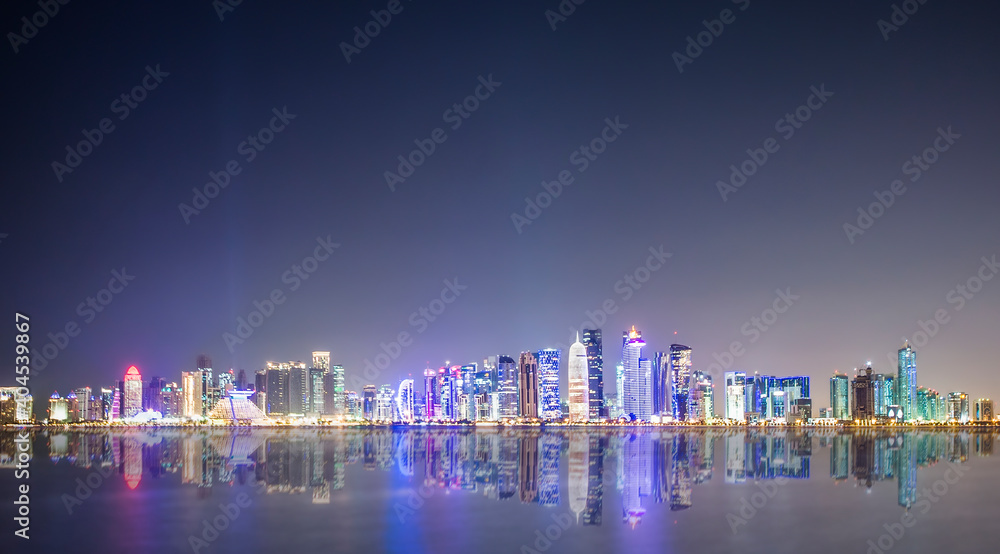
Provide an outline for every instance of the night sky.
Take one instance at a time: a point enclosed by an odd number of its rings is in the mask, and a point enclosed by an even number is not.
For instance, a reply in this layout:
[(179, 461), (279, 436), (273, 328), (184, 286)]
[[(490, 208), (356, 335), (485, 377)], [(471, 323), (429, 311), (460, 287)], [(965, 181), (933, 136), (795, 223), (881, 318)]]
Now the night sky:
[[(621, 331), (635, 324), (653, 352), (677, 342), (692, 346), (695, 369), (705, 370), (737, 341), (732, 368), (767, 374), (812, 376), (814, 405), (828, 406), (828, 376), (872, 360), (876, 372), (896, 372), (887, 359), (908, 338), (918, 346), (918, 385), (980, 397), (999, 397), (1000, 280), (968, 283), (978, 273), (993, 278), (1000, 226), (997, 9), (982, 3), (928, 0), (892, 31), (893, 4), (887, 0), (813, 3), (715, 0), (678, 7), (671, 3), (588, 0), (560, 21), (558, 2), (244, 2), (221, 14), (206, 0), (139, 4), (70, 2), (25, 41), (11, 38), (39, 8), (36, 2), (7, 2), (2, 11), (4, 108), (0, 258), (5, 269), (0, 313), (31, 316), (31, 345), (37, 353), (70, 323), (80, 330), (46, 367), (31, 370), (37, 410), (52, 390), (108, 386), (135, 363), (144, 375), (179, 381), (201, 352), (213, 357), (215, 369), (259, 370), (267, 361), (308, 360), (312, 350), (329, 350), (351, 379), (393, 384), (426, 368), (569, 343), (589, 313), (611, 306), (604, 329), (606, 386), (611, 393)], [(282, 301), (242, 343), (228, 345), (224, 337), (277, 289)], [(404, 331), (412, 338), (374, 379), (361, 378), (362, 367)], [(435, 149), (401, 182), (385, 176), (419, 146)], [(124, 270), (126, 282), (99, 312), (85, 305)], [(741, 187), (729, 189), (733, 165), (766, 155)], [(345, 58), (345, 48), (368, 23), (379, 34)], [(893, 203), (859, 224), (859, 207), (868, 210), (878, 192)], [(771, 320), (777, 289), (799, 298)], [(561, 177), (568, 183), (551, 202), (538, 196)], [(101, 141), (72, 160), (85, 131)], [(382, 27), (369, 11), (400, 10)], [(917, 331), (939, 311), (932, 338)], [(13, 358), (14, 328), (2, 334)], [(418, 310), (445, 308), (429, 322)], [(209, 172), (228, 184), (217, 195)], [(15, 376), (9, 364), (0, 384), (11, 385)], [(200, 205), (193, 189), (215, 196)]]

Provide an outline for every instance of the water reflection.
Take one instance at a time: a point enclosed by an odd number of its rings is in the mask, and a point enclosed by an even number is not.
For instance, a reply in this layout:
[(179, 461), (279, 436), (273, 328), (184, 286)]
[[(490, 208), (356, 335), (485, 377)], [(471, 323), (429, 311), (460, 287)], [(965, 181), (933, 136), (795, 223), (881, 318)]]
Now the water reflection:
[[(114, 468), (129, 489), (142, 489), (145, 480), (177, 475), (182, 486), (197, 488), (204, 498), (215, 485), (264, 485), (266, 494), (305, 495), (312, 504), (329, 504), (336, 493), (350, 486), (347, 469), (352, 465), (374, 472), (393, 472), (426, 487), (478, 494), (495, 501), (568, 507), (579, 526), (603, 526), (605, 479), (618, 488), (621, 506), (608, 507), (627, 527), (638, 527), (652, 504), (666, 504), (672, 512), (696, 506), (698, 486), (713, 479), (717, 447), (726, 485), (779, 478), (810, 479), (813, 454), (829, 457), (830, 478), (837, 481), (853, 480), (865, 490), (896, 484), (899, 506), (910, 507), (917, 499), (917, 471), (939, 462), (965, 463), (971, 455), (991, 456), (995, 434), (971, 432), (801, 431), (713, 431), (671, 432), (652, 430), (502, 430), (385, 428), (334, 431), (224, 430), (187, 431), (175, 430), (69, 432), (50, 432), (40, 435), (51, 463), (88, 468)], [(15, 434), (1, 433), (0, 438), (0, 467), (13, 467)], [(605, 476), (606, 466), (615, 473)]]

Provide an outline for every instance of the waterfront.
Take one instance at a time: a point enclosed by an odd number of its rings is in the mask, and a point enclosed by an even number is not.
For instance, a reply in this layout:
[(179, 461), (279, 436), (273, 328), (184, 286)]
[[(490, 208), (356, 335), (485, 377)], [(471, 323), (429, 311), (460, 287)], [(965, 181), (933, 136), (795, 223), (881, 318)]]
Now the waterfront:
[[(993, 548), (1000, 534), (992, 525), (1000, 483), (995, 431), (930, 431), (803, 429), (757, 430), (574, 429), (375, 428), (367, 429), (138, 429), (66, 431), (51, 428), (32, 432), (30, 472), (32, 517), (29, 551), (48, 552), (94, 544), (113, 552), (342, 552), (415, 550), (428, 552), (793, 551), (868, 551), (872, 546), (909, 552), (981, 551)], [(14, 431), (0, 433), (0, 489), (14, 489)]]

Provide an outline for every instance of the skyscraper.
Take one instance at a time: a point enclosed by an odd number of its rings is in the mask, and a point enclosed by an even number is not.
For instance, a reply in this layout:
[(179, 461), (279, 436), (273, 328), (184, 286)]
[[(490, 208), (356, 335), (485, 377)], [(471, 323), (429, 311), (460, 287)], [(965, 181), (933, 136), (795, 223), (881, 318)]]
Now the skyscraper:
[(150, 410), (162, 413), (164, 412), (163, 401), (163, 389), (166, 384), (165, 379), (155, 376), (150, 379), (149, 384), (143, 389), (142, 410)]
[(200, 374), (199, 379), (199, 384), (201, 400), (201, 416), (206, 417), (211, 410), (218, 395), (216, 390), (211, 358), (203, 354), (198, 356), (196, 360), (197, 370)]
[(975, 421), (982, 421), (980, 422), (991, 421), (995, 418), (994, 414), (993, 401), (989, 399), (977, 399), (975, 403), (975, 407), (973, 416)]
[(903, 346), (898, 352), (898, 370), (896, 382), (897, 392), (896, 397), (903, 414), (903, 421), (910, 421), (915, 418), (917, 378), (916, 359), (916, 352), (906, 341)]
[(379, 421), (391, 421), (395, 420), (394, 399), (394, 392), (390, 384), (383, 384), (378, 390), (376, 395), (375, 414), (375, 419)]
[(285, 364), (271, 362), (267, 362), (267, 393), (266, 397), (267, 403), (266, 415), (289, 415), (289, 388), (288, 384), (289, 374), (289, 367)]
[(741, 422), (746, 422), (746, 407), (745, 403), (746, 385), (746, 376), (745, 372), (727, 372), (724, 374), (725, 386), (725, 395), (726, 401), (724, 414), (726, 419)]
[(836, 373), (830, 380), (830, 400), (832, 412), (832, 417), (838, 420), (846, 420), (850, 419), (849, 404), (850, 397), (849, 392), (850, 388), (847, 375)]
[(425, 410), (424, 416), (427, 421), (440, 417), (440, 396), (438, 388), (437, 372), (430, 368), (426, 368), (424, 372), (424, 396)]
[(304, 415), (311, 406), (311, 399), (309, 383), (309, 373), (305, 363), (296, 361), (287, 363), (288, 371), (288, 407), (290, 415)]
[(867, 421), (875, 418), (875, 406), (874, 387), (872, 386), (873, 376), (873, 370), (869, 364), (864, 371), (856, 376), (852, 382), (851, 386), (853, 390), (852, 401), (852, 417), (856, 420)]
[(142, 383), (141, 376), (138, 369), (133, 365), (127, 369), (124, 379), (122, 417), (129, 418), (139, 414), (142, 410)]
[(559, 380), (561, 349), (544, 349), (535, 354), (538, 364), (539, 414), (542, 419), (549, 420), (556, 420), (562, 417), (560, 405)]
[(330, 351), (312, 351), (312, 367), (318, 369), (324, 369), (328, 370), (331, 368), (330, 359)]
[(375, 385), (370, 384), (363, 387), (363, 402), (362, 417), (367, 420), (373, 420), (375, 415), (376, 397), (376, 389)]
[(201, 389), (200, 372), (182, 372), (182, 379), (181, 383), (182, 393), (182, 406), (181, 415), (187, 418), (200, 417), (202, 414), (201, 402), (202, 398), (201, 393)]
[(519, 357), (518, 370), (518, 408), (519, 416), (525, 418), (538, 418), (539, 414), (538, 381), (538, 362), (534, 355), (530, 352), (522, 352)]
[(714, 417), (714, 389), (711, 376), (706, 373), (699, 371), (693, 371), (690, 379), (688, 421), (703, 422)]
[(662, 352), (656, 352), (653, 359), (652, 368), (652, 410), (654, 414), (661, 415), (670, 415), (670, 358), (669, 354)]
[(675, 421), (687, 421), (687, 412), (691, 371), (692, 365), (691, 356), (692, 352), (690, 347), (673, 343), (669, 350), (669, 357), (672, 415)]
[(589, 419), (594, 420), (608, 417), (604, 402), (603, 354), (602, 349), (602, 329), (582, 329), (582, 342), (586, 348), (588, 363), (588, 387)]
[(403, 379), (399, 386), (396, 397), (396, 409), (400, 420), (404, 422), (412, 422), (415, 416), (414, 407), (414, 379)]
[(623, 387), (624, 401), (623, 410), (626, 415), (637, 420), (648, 421), (652, 414), (651, 366), (650, 360), (642, 358), (642, 349), (645, 345), (640, 333), (633, 325), (632, 329), (623, 333), (622, 361), (624, 368), (624, 380)]
[(332, 397), (332, 415), (344, 416), (346, 411), (346, 395), (344, 367), (340, 365), (331, 365), (330, 370), (332, 385), (331, 391)]
[(502, 419), (516, 418), (519, 414), (518, 397), (518, 365), (511, 357), (504, 355), (498, 355), (497, 360), (498, 406), (499, 412), (498, 416)]
[[(591, 410), (588, 396), (589, 388), (589, 366), (586, 346), (579, 339), (577, 334), (577, 340), (570, 347), (568, 357), (568, 392), (569, 420), (573, 422), (584, 422), (589, 420)], [(582, 489), (585, 505), (586, 489), (585, 483)]]
[(327, 380), (326, 378), (329, 373), (329, 368), (324, 368), (313, 367), (309, 369), (309, 397), (311, 400), (311, 405), (307, 407), (306, 412), (317, 415), (321, 415), (326, 413), (326, 396), (325, 389)]
[(948, 415), (948, 420), (958, 422), (964, 424), (970, 422), (970, 405), (968, 393), (960, 392), (950, 392), (947, 397)]

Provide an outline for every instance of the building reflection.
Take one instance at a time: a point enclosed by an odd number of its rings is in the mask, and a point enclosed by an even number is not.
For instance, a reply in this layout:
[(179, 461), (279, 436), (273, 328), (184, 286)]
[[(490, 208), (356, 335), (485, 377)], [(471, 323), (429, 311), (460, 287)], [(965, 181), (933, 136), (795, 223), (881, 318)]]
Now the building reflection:
[[(622, 523), (637, 528), (651, 510), (685, 511), (696, 507), (698, 487), (714, 477), (716, 447), (720, 448), (725, 485), (739, 485), (758, 480), (809, 478), (815, 443), (821, 456), (829, 448), (830, 478), (841, 482), (851, 479), (866, 491), (896, 481), (898, 505), (908, 509), (917, 501), (917, 470), (942, 462), (964, 463), (972, 456), (992, 456), (995, 436), (992, 432), (899, 431), (871, 429), (848, 432), (833, 430), (775, 430), (708, 431), (541, 429), (472, 429), (382, 428), (327, 431), (254, 429), (89, 431), (35, 432), (32, 446), (45, 445), (50, 462), (94, 469), (113, 468), (127, 490), (142, 489), (149, 480), (172, 478), (201, 498), (208, 499), (214, 486), (251, 485), (268, 494), (301, 495), (311, 504), (328, 505), (364, 472), (394, 472), (415, 488), (422, 486), (483, 496), (493, 501), (517, 501), (549, 508), (564, 507), (579, 526), (602, 526), (605, 479), (613, 480), (620, 492)], [(16, 456), (14, 434), (0, 432), (0, 467), (12, 467)]]

